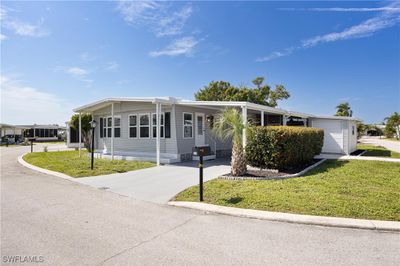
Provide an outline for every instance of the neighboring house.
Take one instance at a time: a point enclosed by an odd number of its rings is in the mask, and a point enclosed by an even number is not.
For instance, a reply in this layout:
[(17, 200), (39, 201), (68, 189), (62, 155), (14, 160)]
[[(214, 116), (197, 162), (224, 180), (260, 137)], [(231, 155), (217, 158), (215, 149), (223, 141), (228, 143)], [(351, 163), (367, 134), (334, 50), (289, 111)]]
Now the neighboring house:
[[(192, 149), (196, 146), (210, 146), (211, 153), (208, 159), (230, 156), (232, 145), (231, 141), (221, 141), (214, 136), (211, 131), (216, 115), (225, 108), (230, 107), (241, 109), (243, 120), (255, 125), (285, 125), (308, 126), (323, 128), (325, 133), (323, 152), (328, 153), (334, 153), (349, 154), (356, 150), (357, 136), (356, 119), (350, 117), (318, 116), (285, 110), (247, 102), (213, 101), (195, 101), (183, 100), (171, 97), (157, 97), (155, 98), (108, 98), (79, 107), (72, 111), (79, 113), (91, 113), (97, 124), (95, 131), (95, 148), (99, 157), (156, 161), (158, 163), (170, 163), (195, 159), (192, 155)], [(245, 135), (242, 142), (245, 146)], [(78, 143), (80, 137), (78, 133)]]
[(6, 142), (6, 138), (10, 144), (20, 142), (23, 140), (23, 135), (24, 131), (26, 128), (19, 126), (1, 123), (0, 124), (0, 137), (2, 142)]
[(61, 140), (64, 138), (65, 132), (65, 127), (60, 126), (56, 124), (52, 125), (39, 125), (35, 124), (33, 125), (23, 125), (19, 126), (25, 128), (24, 133), (24, 137), (27, 138), (35, 138), (37, 142), (38, 141), (54, 141)]

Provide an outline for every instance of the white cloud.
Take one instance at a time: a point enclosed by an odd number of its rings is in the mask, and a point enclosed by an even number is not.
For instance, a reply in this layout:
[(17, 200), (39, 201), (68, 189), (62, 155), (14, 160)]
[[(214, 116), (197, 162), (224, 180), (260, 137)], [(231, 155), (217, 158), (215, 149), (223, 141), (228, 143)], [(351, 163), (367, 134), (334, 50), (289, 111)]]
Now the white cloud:
[(76, 77), (80, 77), (84, 76), (88, 74), (88, 71), (82, 68), (76, 67), (71, 67), (67, 69), (66, 68), (66, 73), (70, 74)]
[(279, 58), (280, 57), (288, 56), (289, 55), (293, 52), (295, 48), (293, 47), (289, 47), (291, 48), (286, 48), (285, 50), (281, 51), (276, 51), (267, 56), (258, 58), (257, 57), (256, 62), (264, 62)]
[(26, 22), (16, 19), (10, 17), (7, 10), (5, 8), (1, 8), (0, 10), (0, 14), (1, 26), (6, 29), (12, 31), (16, 34), (22, 36), (37, 37), (41, 37), (46, 36), (50, 34), (49, 31), (42, 28), (42, 25), (44, 21), (42, 17), (38, 22), (34, 24)]
[(8, 39), (7, 38), (7, 36), (0, 33), (0, 41)]
[[(395, 26), (400, 22), (400, 2), (395, 2), (385, 7), (379, 8), (321, 8), (302, 9), (308, 11), (308, 10), (320, 12), (322, 11), (341, 12), (361, 12), (382, 11), (374, 17), (352, 26), (345, 29), (343, 31), (335, 32), (319, 35), (303, 40), (299, 46), (291, 47), (287, 48), (282, 51), (276, 51), (264, 57), (258, 58), (254, 61), (259, 62), (269, 61), (280, 57), (287, 56), (298, 50), (313, 47), (320, 44), (345, 40), (367, 37), (372, 35), (381, 30)], [(285, 10), (296, 11), (300, 9), (287, 9)]]
[(21, 84), (17, 81), (5, 76), (1, 76), (1, 121), (6, 123), (15, 124), (31, 124), (35, 123), (40, 124), (52, 124), (57, 123), (63, 126), (65, 121), (67, 121), (72, 113), (71, 106), (65, 101), (54, 94), (48, 93), (32, 87)]
[(124, 20), (131, 25), (143, 25), (149, 27), (151, 31), (155, 33), (157, 37), (176, 35), (181, 34), (184, 27), (187, 21), (190, 17), (193, 11), (191, 5), (189, 4), (183, 7), (179, 11), (172, 12), (171, 5), (166, 2), (148, 1), (118, 1), (117, 9), (121, 14)]
[(357, 25), (348, 28), (340, 32), (335, 32), (317, 36), (302, 41), (302, 47), (311, 47), (322, 43), (333, 42), (341, 40), (345, 40), (349, 39), (360, 38), (370, 36), (380, 30), (391, 27), (395, 25), (400, 22), (400, 17), (394, 13), (385, 13), (376, 17), (367, 20)]
[(114, 71), (118, 69), (119, 68), (119, 64), (117, 62), (113, 61), (108, 63), (107, 64), (104, 69), (108, 71)]
[(168, 15), (160, 18), (155, 29), (156, 35), (160, 37), (161, 36), (176, 35), (182, 33), (182, 30), (187, 20), (191, 16), (192, 12), (192, 7), (190, 6), (185, 6), (180, 10), (176, 12), (175, 11), (172, 15)]
[(196, 40), (192, 37), (184, 37), (176, 40), (165, 48), (161, 50), (157, 51), (153, 51), (149, 53), (151, 57), (166, 56), (174, 56), (183, 55), (190, 56), (193, 52), (194, 47), (200, 42)]

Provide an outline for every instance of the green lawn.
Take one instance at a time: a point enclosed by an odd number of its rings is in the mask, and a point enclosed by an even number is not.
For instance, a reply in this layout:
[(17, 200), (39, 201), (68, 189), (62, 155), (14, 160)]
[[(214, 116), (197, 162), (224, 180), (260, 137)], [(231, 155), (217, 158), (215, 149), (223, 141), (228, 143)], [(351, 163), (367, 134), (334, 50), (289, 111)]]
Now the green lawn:
[[(216, 179), (205, 183), (204, 192), (205, 202), (213, 204), (226, 206), (282, 212), (316, 215), (400, 221), (400, 163), (395, 163), (375, 161), (361, 161), (357, 160), (347, 161), (328, 160), (310, 172), (305, 177), (282, 180), (256, 181), (249, 180), (239, 181)], [(198, 186), (194, 186), (178, 194), (175, 200), (182, 201), (198, 201)]]
[(388, 150), (385, 148), (380, 146), (376, 146), (363, 144), (358, 144), (357, 147), (359, 149), (366, 150), (368, 151), (361, 156), (370, 156), (383, 157), (400, 158), (400, 153), (397, 153), (393, 151)]
[(59, 151), (55, 152), (35, 152), (26, 154), (23, 158), (25, 161), (33, 165), (50, 170), (60, 172), (73, 177), (77, 177), (92, 176), (126, 172), (154, 166), (155, 164), (150, 162), (128, 161), (119, 160), (95, 159), (94, 162), (94, 170), (90, 170), (90, 157), (88, 156), (86, 151), (82, 153), (82, 157), (79, 159), (79, 151)]

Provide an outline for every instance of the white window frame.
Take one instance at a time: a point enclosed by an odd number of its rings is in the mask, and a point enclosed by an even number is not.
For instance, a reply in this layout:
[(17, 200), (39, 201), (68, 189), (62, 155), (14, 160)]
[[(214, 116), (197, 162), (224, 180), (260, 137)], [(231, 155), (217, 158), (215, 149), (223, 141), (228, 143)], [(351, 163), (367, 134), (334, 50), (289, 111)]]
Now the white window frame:
[[(182, 121), (183, 122), (182, 127), (183, 131), (182, 132), (183, 139), (193, 139), (194, 137), (194, 117), (193, 113), (187, 112), (183, 112)], [(192, 123), (191, 126), (192, 128), (191, 133), (191, 137), (185, 137), (185, 126), (189, 126), (187, 125), (185, 125), (185, 114), (190, 114), (192, 119), (191, 118)]]
[[(138, 114), (138, 129), (139, 127), (138, 137), (141, 139), (150, 139), (150, 138), (152, 134), (151, 129), (151, 114), (149, 113), (142, 113)], [(143, 116), (146, 115), (149, 117), (149, 124), (147, 126), (143, 126), (140, 124), (140, 120), (141, 116)], [(149, 136), (147, 137), (141, 137), (140, 130), (143, 127), (148, 127), (149, 129)]]
[[(129, 114), (128, 117), (128, 138), (133, 139), (138, 139), (140, 134), (139, 129), (139, 114), (135, 113), (133, 114)], [(136, 126), (131, 126), (130, 123), (130, 117), (132, 116), (136, 116)], [(131, 137), (130, 134), (130, 129), (132, 128), (136, 128), (136, 137)]]
[[(166, 113), (162, 112), (160, 114), (160, 122), (163, 121), (163, 124), (160, 123), (160, 130), (162, 127), (163, 132), (163, 136), (162, 137), (160, 136), (161, 139), (164, 139), (165, 137), (165, 114)], [(153, 115), (156, 115), (156, 113), (151, 113), (151, 137), (155, 139), (158, 138), (153, 136), (153, 128), (157, 126), (157, 123), (153, 124)], [(161, 120), (161, 115), (164, 118), (162, 119)]]
[[(122, 138), (122, 129), (121, 131), (122, 127), (122, 120), (121, 115), (114, 115), (114, 122), (113, 120), (114, 124), (113, 122), (114, 126), (114, 138)], [(118, 137), (115, 136), (115, 129), (118, 128), (120, 129), (120, 136)], [(120, 122), (120, 124), (117, 128), (117, 126), (115, 126), (115, 119), (118, 118), (119, 118)]]

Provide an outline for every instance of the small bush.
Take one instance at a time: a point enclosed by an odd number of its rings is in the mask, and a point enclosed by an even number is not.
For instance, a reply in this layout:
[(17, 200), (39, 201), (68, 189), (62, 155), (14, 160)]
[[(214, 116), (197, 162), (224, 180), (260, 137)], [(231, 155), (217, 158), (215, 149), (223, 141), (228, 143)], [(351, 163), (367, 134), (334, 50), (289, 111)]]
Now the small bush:
[(322, 129), (302, 127), (284, 126), (272, 126), (262, 127), (258, 126), (256, 127), (251, 127), (247, 130), (246, 157), (247, 163), (252, 166), (262, 168), (268, 168), (281, 170), (295, 168), (310, 163), (313, 159), (314, 156), (320, 154), (322, 149), (324, 133)]

